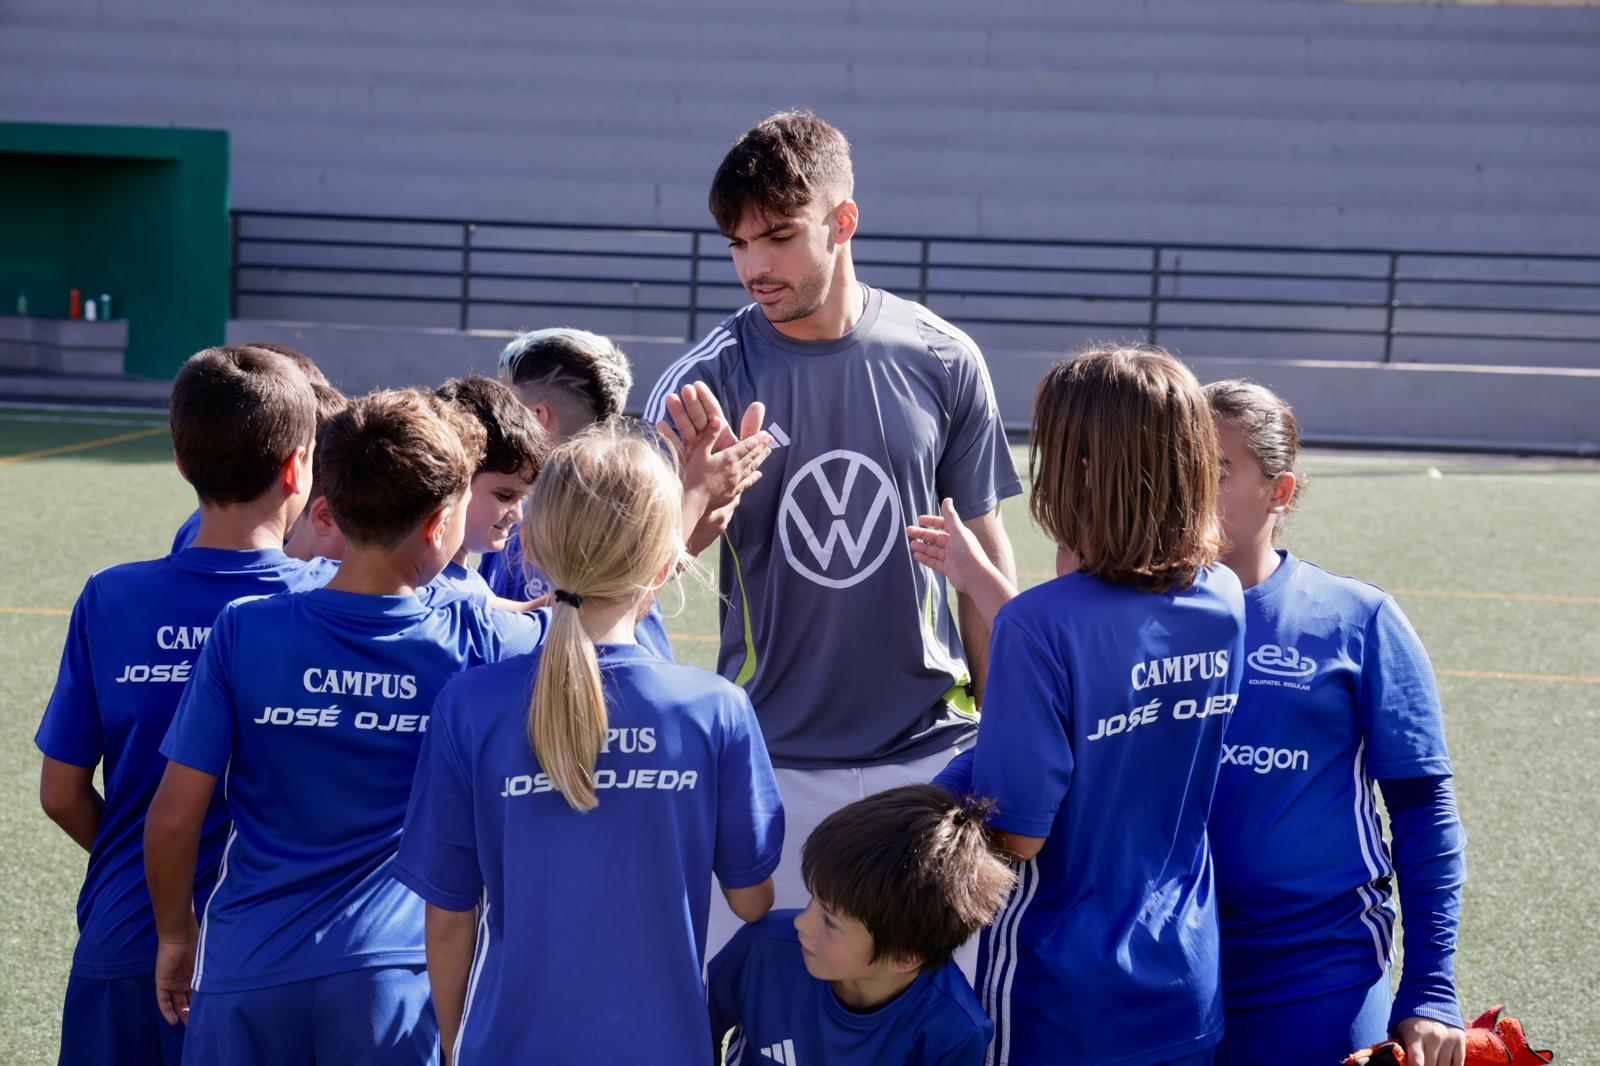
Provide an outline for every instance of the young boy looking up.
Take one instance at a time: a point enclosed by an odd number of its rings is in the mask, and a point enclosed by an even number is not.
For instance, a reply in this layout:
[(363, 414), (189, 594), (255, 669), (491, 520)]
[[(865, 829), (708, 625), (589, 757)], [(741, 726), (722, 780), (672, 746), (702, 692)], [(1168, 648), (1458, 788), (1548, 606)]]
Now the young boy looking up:
[(449, 380), (438, 388), (434, 395), (460, 409), (482, 427), (488, 441), (473, 477), (462, 546), (429, 588), (435, 597), (442, 594), (475, 596), (484, 599), (496, 595), (482, 575), (464, 566), (469, 553), (500, 553), (516, 533), (522, 508), (549, 451), (547, 435), (535, 416), (509, 387), (488, 377), (474, 376)]
[[(145, 813), (166, 762), (156, 749), (219, 611), (233, 599), (321, 583), (330, 569), (305, 567), (281, 551), (284, 533), (302, 509), (310, 483), (315, 414), (311, 385), (288, 359), (266, 351), (226, 347), (204, 350), (187, 361), (173, 383), (170, 405), (174, 455), (180, 471), (195, 489), (199, 504), (196, 545), (158, 560), (115, 566), (90, 577), (73, 610), (57, 682), (35, 739), (43, 758), (40, 795), (44, 811), (91, 856), (77, 907), (79, 936), (66, 995), (60, 1061), (64, 1066), (166, 1063), (177, 1066), (184, 1030), (163, 1022), (150, 996), (158, 939), (143, 875), (142, 842)], [(197, 796), (192, 872), (184, 890), (203, 906), (216, 874), (228, 822), (225, 805)], [(94, 786), (94, 767), (103, 764), (105, 795)]]
[[(437, 1033), (424, 968), (422, 901), (389, 876), (433, 699), (446, 682), (465, 668), (531, 651), (542, 635), (544, 615), (503, 612), (460, 598), (430, 609), (415, 596), (460, 549), (471, 476), (482, 449), (482, 430), (458, 409), (424, 392), (409, 390), (370, 393), (332, 420), (322, 434), (326, 497), (348, 545), (343, 561), (325, 588), (233, 604), (223, 611), (161, 748), (170, 761), (145, 823), (146, 868), (160, 939), (155, 982), (158, 1003), (169, 1022), (188, 1017), (187, 1066), (331, 1062), (422, 1064), (437, 1054)], [(217, 889), (196, 925), (190, 889), (198, 828), (215, 783), (225, 774), (233, 824)]]
[(989, 847), (983, 822), (986, 811), (929, 784), (887, 790), (845, 806), (822, 821), (803, 845), (802, 873), (812, 897), (804, 911), (777, 911), (741, 928), (709, 965), (708, 984), (714, 1042), (738, 1026), (727, 1055), (728, 1066), (772, 1061), (787, 1064), (981, 1066), (994, 1029), (951, 957), (956, 949), (999, 913), (1015, 880), (1009, 865)]

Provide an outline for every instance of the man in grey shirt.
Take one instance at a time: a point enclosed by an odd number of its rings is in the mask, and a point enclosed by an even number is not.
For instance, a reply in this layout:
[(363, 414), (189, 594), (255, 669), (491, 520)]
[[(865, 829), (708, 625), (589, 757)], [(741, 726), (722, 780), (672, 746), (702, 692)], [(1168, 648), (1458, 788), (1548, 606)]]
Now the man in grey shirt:
[[(757, 482), (730, 501), (714, 501), (689, 540), (696, 550), (722, 531), (721, 590), (724, 595), (719, 672), (747, 689), (754, 703), (783, 794), (787, 822), (784, 859), (776, 878), (779, 906), (804, 906), (807, 897), (799, 876), (798, 849), (822, 817), (855, 798), (901, 784), (927, 781), (973, 737), (989, 631), (975, 612), (958, 603), (958, 632), (943, 578), (914, 562), (904, 530), (921, 514), (936, 514), (947, 497), (1002, 573), (1016, 578), (998, 503), (1021, 490), (981, 354), (969, 338), (926, 308), (856, 281), (850, 247), (858, 219), (848, 145), (837, 129), (805, 111), (769, 117), (742, 135), (722, 162), (712, 183), (710, 207), (753, 303), (732, 315), (667, 370), (645, 403), (646, 421), (667, 420), (692, 439), (719, 415), (764, 405), (763, 427), (773, 446)], [(715, 920), (708, 955), (720, 942)]]

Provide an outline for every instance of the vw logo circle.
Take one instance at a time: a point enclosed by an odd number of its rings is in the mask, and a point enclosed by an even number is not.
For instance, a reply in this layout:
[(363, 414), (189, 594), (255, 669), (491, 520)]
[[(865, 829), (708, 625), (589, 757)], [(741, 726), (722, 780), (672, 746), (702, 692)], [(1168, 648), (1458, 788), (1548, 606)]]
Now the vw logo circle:
[[(778, 516), (780, 540), (788, 565), (813, 583), (835, 589), (848, 588), (866, 579), (880, 567), (898, 540), (901, 529), (901, 505), (893, 483), (878, 463), (857, 451), (838, 449), (821, 454), (807, 462), (787, 483)], [(802, 490), (815, 496), (827, 514), (812, 513), (795, 498)], [(849, 568), (833, 566), (835, 553), (842, 547)], [(881, 543), (869, 561), (865, 561), (868, 551), (881, 536)], [(869, 476), (863, 488), (856, 489), (863, 471)], [(825, 527), (825, 536), (818, 537), (817, 526)], [(852, 499), (858, 503), (852, 512)]]

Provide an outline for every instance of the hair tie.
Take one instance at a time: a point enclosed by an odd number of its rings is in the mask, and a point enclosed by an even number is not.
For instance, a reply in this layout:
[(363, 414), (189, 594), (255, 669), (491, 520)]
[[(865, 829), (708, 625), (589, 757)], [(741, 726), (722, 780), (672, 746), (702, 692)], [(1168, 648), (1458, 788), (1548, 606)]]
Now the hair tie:
[(580, 608), (583, 601), (583, 596), (561, 589), (554, 590), (554, 597), (557, 602), (565, 603), (575, 608)]

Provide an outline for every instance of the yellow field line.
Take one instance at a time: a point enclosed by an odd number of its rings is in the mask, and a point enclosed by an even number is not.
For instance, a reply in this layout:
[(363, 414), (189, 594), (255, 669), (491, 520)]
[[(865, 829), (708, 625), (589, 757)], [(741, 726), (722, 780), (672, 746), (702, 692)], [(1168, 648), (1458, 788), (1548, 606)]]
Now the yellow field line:
[(57, 617), (67, 617), (71, 616), (71, 611), (66, 609), (47, 607), (26, 607), (0, 606), (0, 614)]
[(18, 463), (28, 460), (88, 450), (145, 438), (168, 432), (168, 427), (161, 426), (120, 434), (79, 443), (38, 450), (9, 456), (0, 457), (0, 466)]
[(1486, 679), (1578, 684), (1600, 684), (1600, 676), (1570, 675), (1552, 675), (1497, 671), (1486, 671), (1442, 669), (1436, 672), (1441, 676), (1474, 679)]

